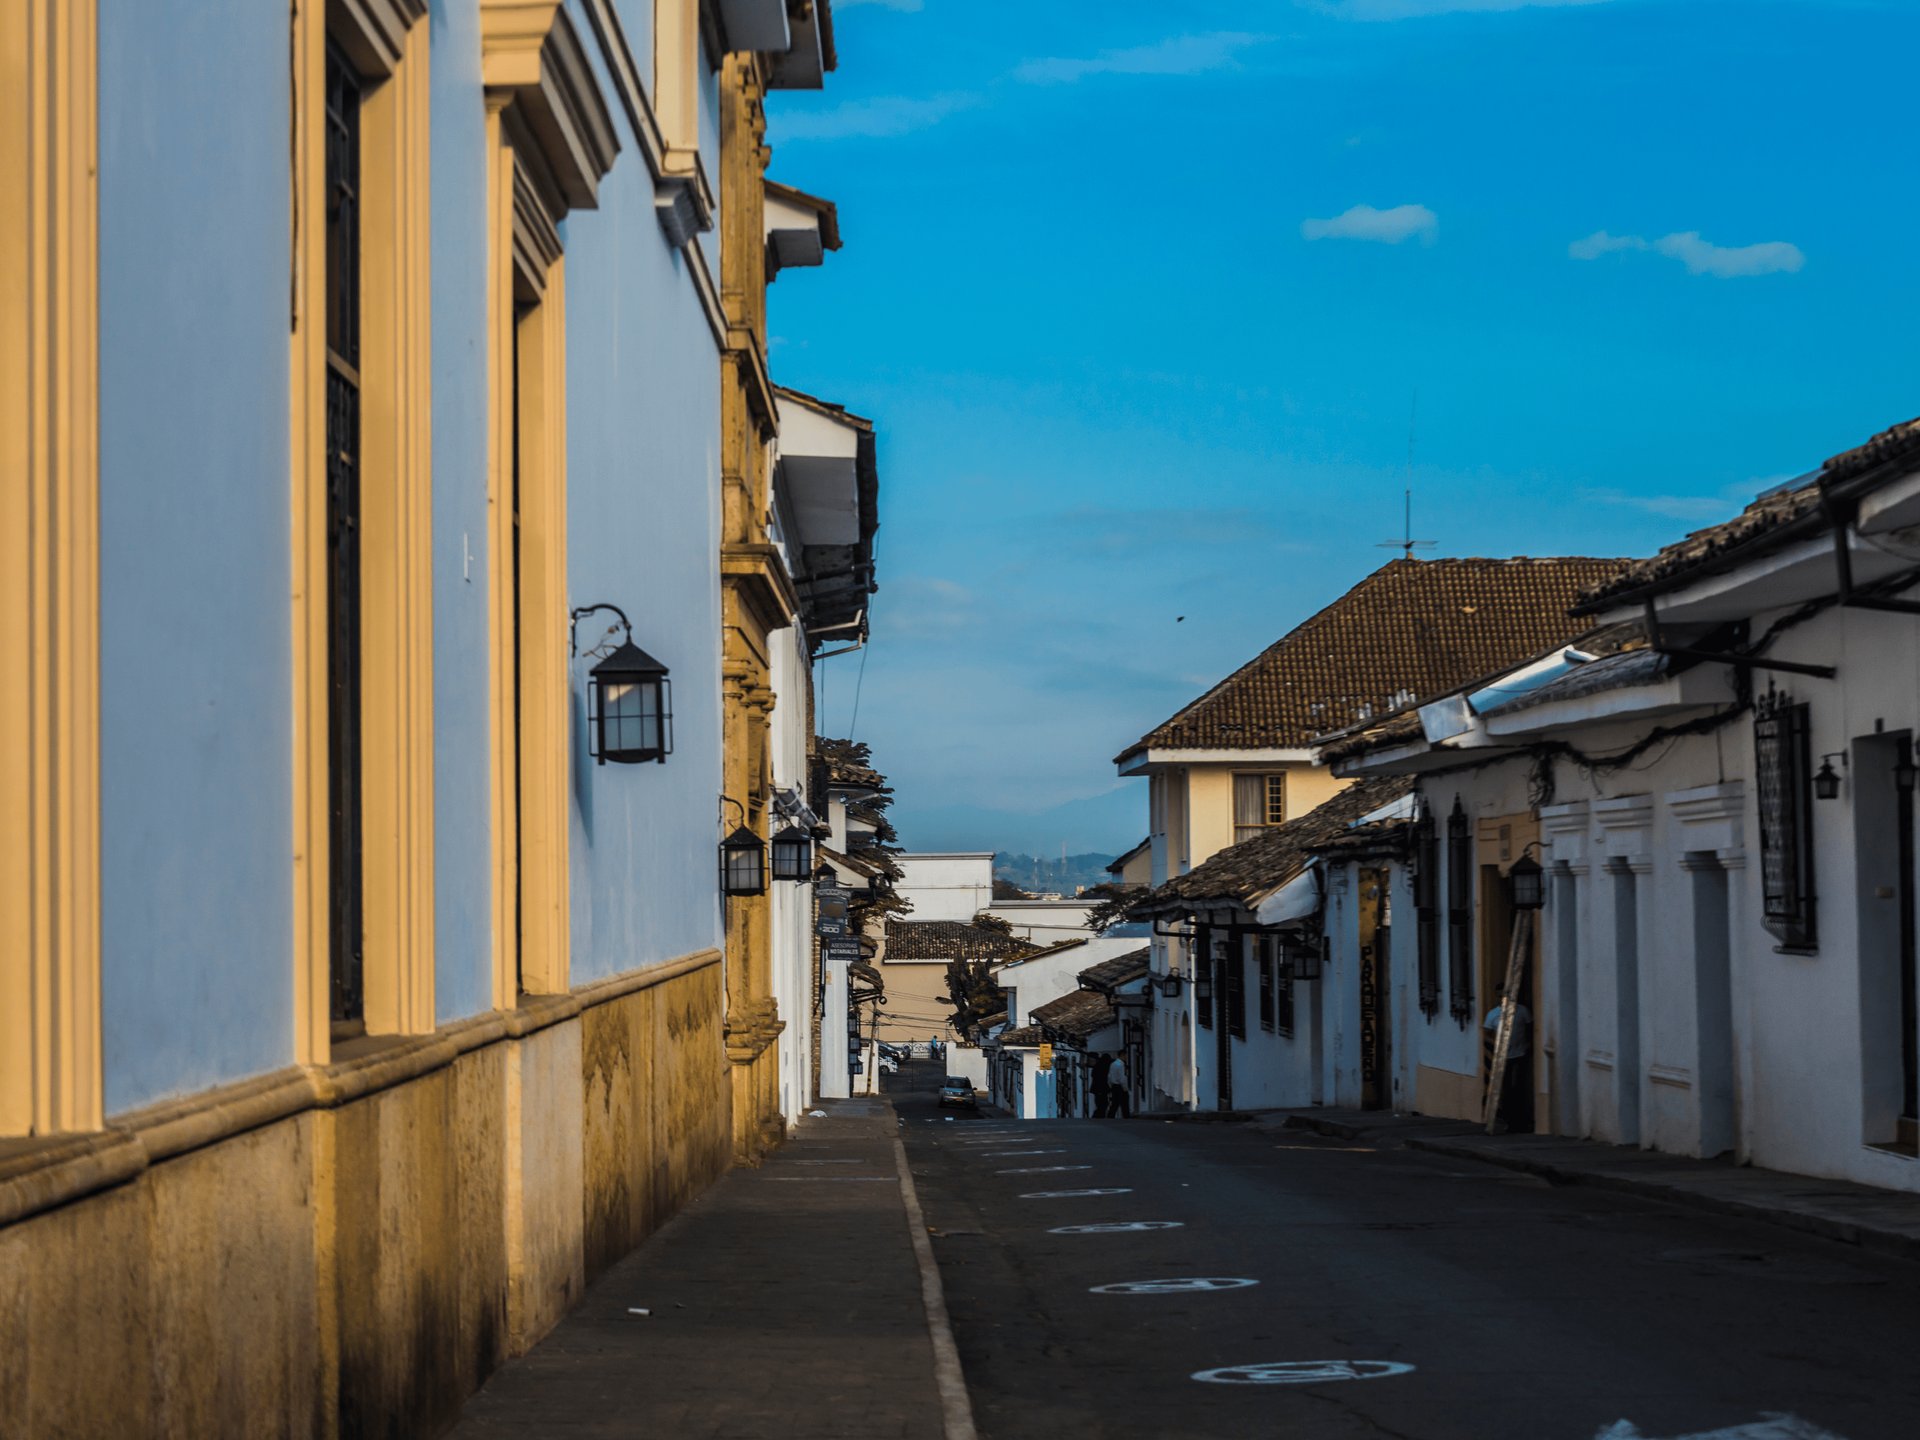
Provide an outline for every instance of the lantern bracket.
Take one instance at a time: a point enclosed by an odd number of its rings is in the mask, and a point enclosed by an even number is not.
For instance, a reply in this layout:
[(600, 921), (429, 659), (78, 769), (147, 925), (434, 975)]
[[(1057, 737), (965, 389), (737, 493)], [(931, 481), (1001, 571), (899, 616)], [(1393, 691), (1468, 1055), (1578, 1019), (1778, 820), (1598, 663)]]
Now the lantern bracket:
[(570, 613), (570, 651), (575, 658), (584, 655), (590, 658), (598, 658), (610, 653), (614, 647), (607, 643), (616, 633), (615, 627), (610, 625), (594, 648), (583, 651), (578, 640), (578, 623), (586, 616), (602, 611), (611, 612), (618, 620), (620, 629), (624, 631), (624, 640), (629, 644), (632, 640), (632, 628), (629, 619), (621, 608), (610, 603), (598, 603), (573, 609)]

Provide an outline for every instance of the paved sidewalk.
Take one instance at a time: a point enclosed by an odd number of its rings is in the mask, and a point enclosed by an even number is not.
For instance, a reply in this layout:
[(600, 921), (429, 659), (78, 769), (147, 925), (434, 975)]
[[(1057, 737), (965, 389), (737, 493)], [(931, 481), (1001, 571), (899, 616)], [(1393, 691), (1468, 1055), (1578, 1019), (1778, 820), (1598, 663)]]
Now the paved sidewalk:
[(1706, 1161), (1592, 1141), (1535, 1135), (1490, 1135), (1470, 1123), (1417, 1116), (1322, 1108), (1268, 1114), (1259, 1123), (1306, 1129), (1344, 1138), (1390, 1143), (1458, 1158), (1489, 1162), (1560, 1183), (1594, 1185), (1696, 1208), (1758, 1220), (1908, 1258), (1920, 1258), (1920, 1195), (1718, 1161)]
[(532, 1352), (502, 1368), (467, 1404), (453, 1437), (755, 1437), (940, 1437), (942, 1413), (922, 1286), (895, 1157), (897, 1120), (885, 1098), (822, 1103), (827, 1119), (805, 1119), (797, 1135), (761, 1168), (733, 1170), (590, 1287), (578, 1306)]

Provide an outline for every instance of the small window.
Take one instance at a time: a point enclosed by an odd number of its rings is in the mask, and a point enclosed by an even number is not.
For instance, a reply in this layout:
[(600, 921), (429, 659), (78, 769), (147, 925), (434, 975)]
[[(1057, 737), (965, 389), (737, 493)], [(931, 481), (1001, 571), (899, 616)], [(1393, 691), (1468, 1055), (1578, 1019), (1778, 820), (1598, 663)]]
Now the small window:
[(1236, 844), (1255, 837), (1268, 828), (1285, 823), (1287, 818), (1286, 801), (1286, 775), (1282, 772), (1262, 774), (1237, 774), (1233, 776), (1234, 840)]
[(1755, 749), (1765, 926), (1786, 948), (1805, 949), (1816, 944), (1814, 872), (1813, 868), (1810, 746), (1808, 705), (1788, 703), (1784, 697), (1768, 697), (1759, 707), (1755, 723)]

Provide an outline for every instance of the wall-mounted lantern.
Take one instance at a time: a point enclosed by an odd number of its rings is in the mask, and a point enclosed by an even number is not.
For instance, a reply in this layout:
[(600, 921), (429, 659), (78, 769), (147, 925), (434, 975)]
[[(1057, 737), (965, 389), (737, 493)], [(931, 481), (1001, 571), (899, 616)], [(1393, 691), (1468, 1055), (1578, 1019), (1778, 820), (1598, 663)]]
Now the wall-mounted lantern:
[(1833, 754), (1820, 756), (1820, 768), (1813, 772), (1813, 798), (1820, 800), (1838, 800), (1840, 796), (1840, 772), (1833, 768), (1833, 763), (1836, 759), (1843, 765), (1847, 763), (1847, 757), (1837, 750)]
[(1536, 911), (1543, 907), (1545, 899), (1544, 872), (1540, 864), (1524, 852), (1510, 867), (1509, 876), (1512, 904), (1519, 911)]
[[(671, 691), (668, 668), (633, 643), (630, 623), (618, 606), (597, 603), (571, 612), (575, 632), (574, 653), (578, 655), (577, 626), (579, 619), (598, 610), (615, 614), (626, 638), (598, 660), (589, 673), (590, 732), (589, 750), (599, 764), (661, 762), (673, 751)], [(606, 634), (610, 637), (617, 632), (610, 626)]]
[(1153, 978), (1163, 996), (1170, 998), (1176, 997), (1180, 992), (1184, 978), (1177, 972), (1170, 972), (1161, 976)]
[(720, 845), (720, 875), (722, 892), (731, 896), (746, 896), (764, 894), (766, 887), (766, 849), (760, 837), (750, 828), (742, 823)]
[(810, 878), (812, 862), (812, 838), (808, 831), (796, 825), (790, 824), (775, 834), (770, 842), (772, 875), (775, 880), (805, 882)]

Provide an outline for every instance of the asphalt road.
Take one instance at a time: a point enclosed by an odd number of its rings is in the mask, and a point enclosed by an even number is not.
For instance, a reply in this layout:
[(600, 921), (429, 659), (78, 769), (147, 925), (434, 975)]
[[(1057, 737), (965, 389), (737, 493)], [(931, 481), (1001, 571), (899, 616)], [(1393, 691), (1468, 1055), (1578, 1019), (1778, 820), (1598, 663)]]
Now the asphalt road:
[[(1920, 1436), (1920, 1267), (1754, 1224), (1396, 1148), (1250, 1126), (1158, 1121), (1017, 1122), (940, 1114), (931, 1092), (906, 1089), (894, 1097), (931, 1231), (980, 1433), (985, 1437), (1285, 1437), (1289, 1440), (1664, 1440), (1724, 1433), (1744, 1440), (1914, 1440)], [(1237, 1368), (1210, 1382), (1195, 1377), (1224, 1368), (1344, 1361), (1354, 1378), (1301, 1380), (1297, 1371)], [(1162, 1229), (1064, 1233), (1061, 1227), (1174, 1222)], [(1146, 1293), (1095, 1293), (1095, 1286), (1152, 1282)]]

